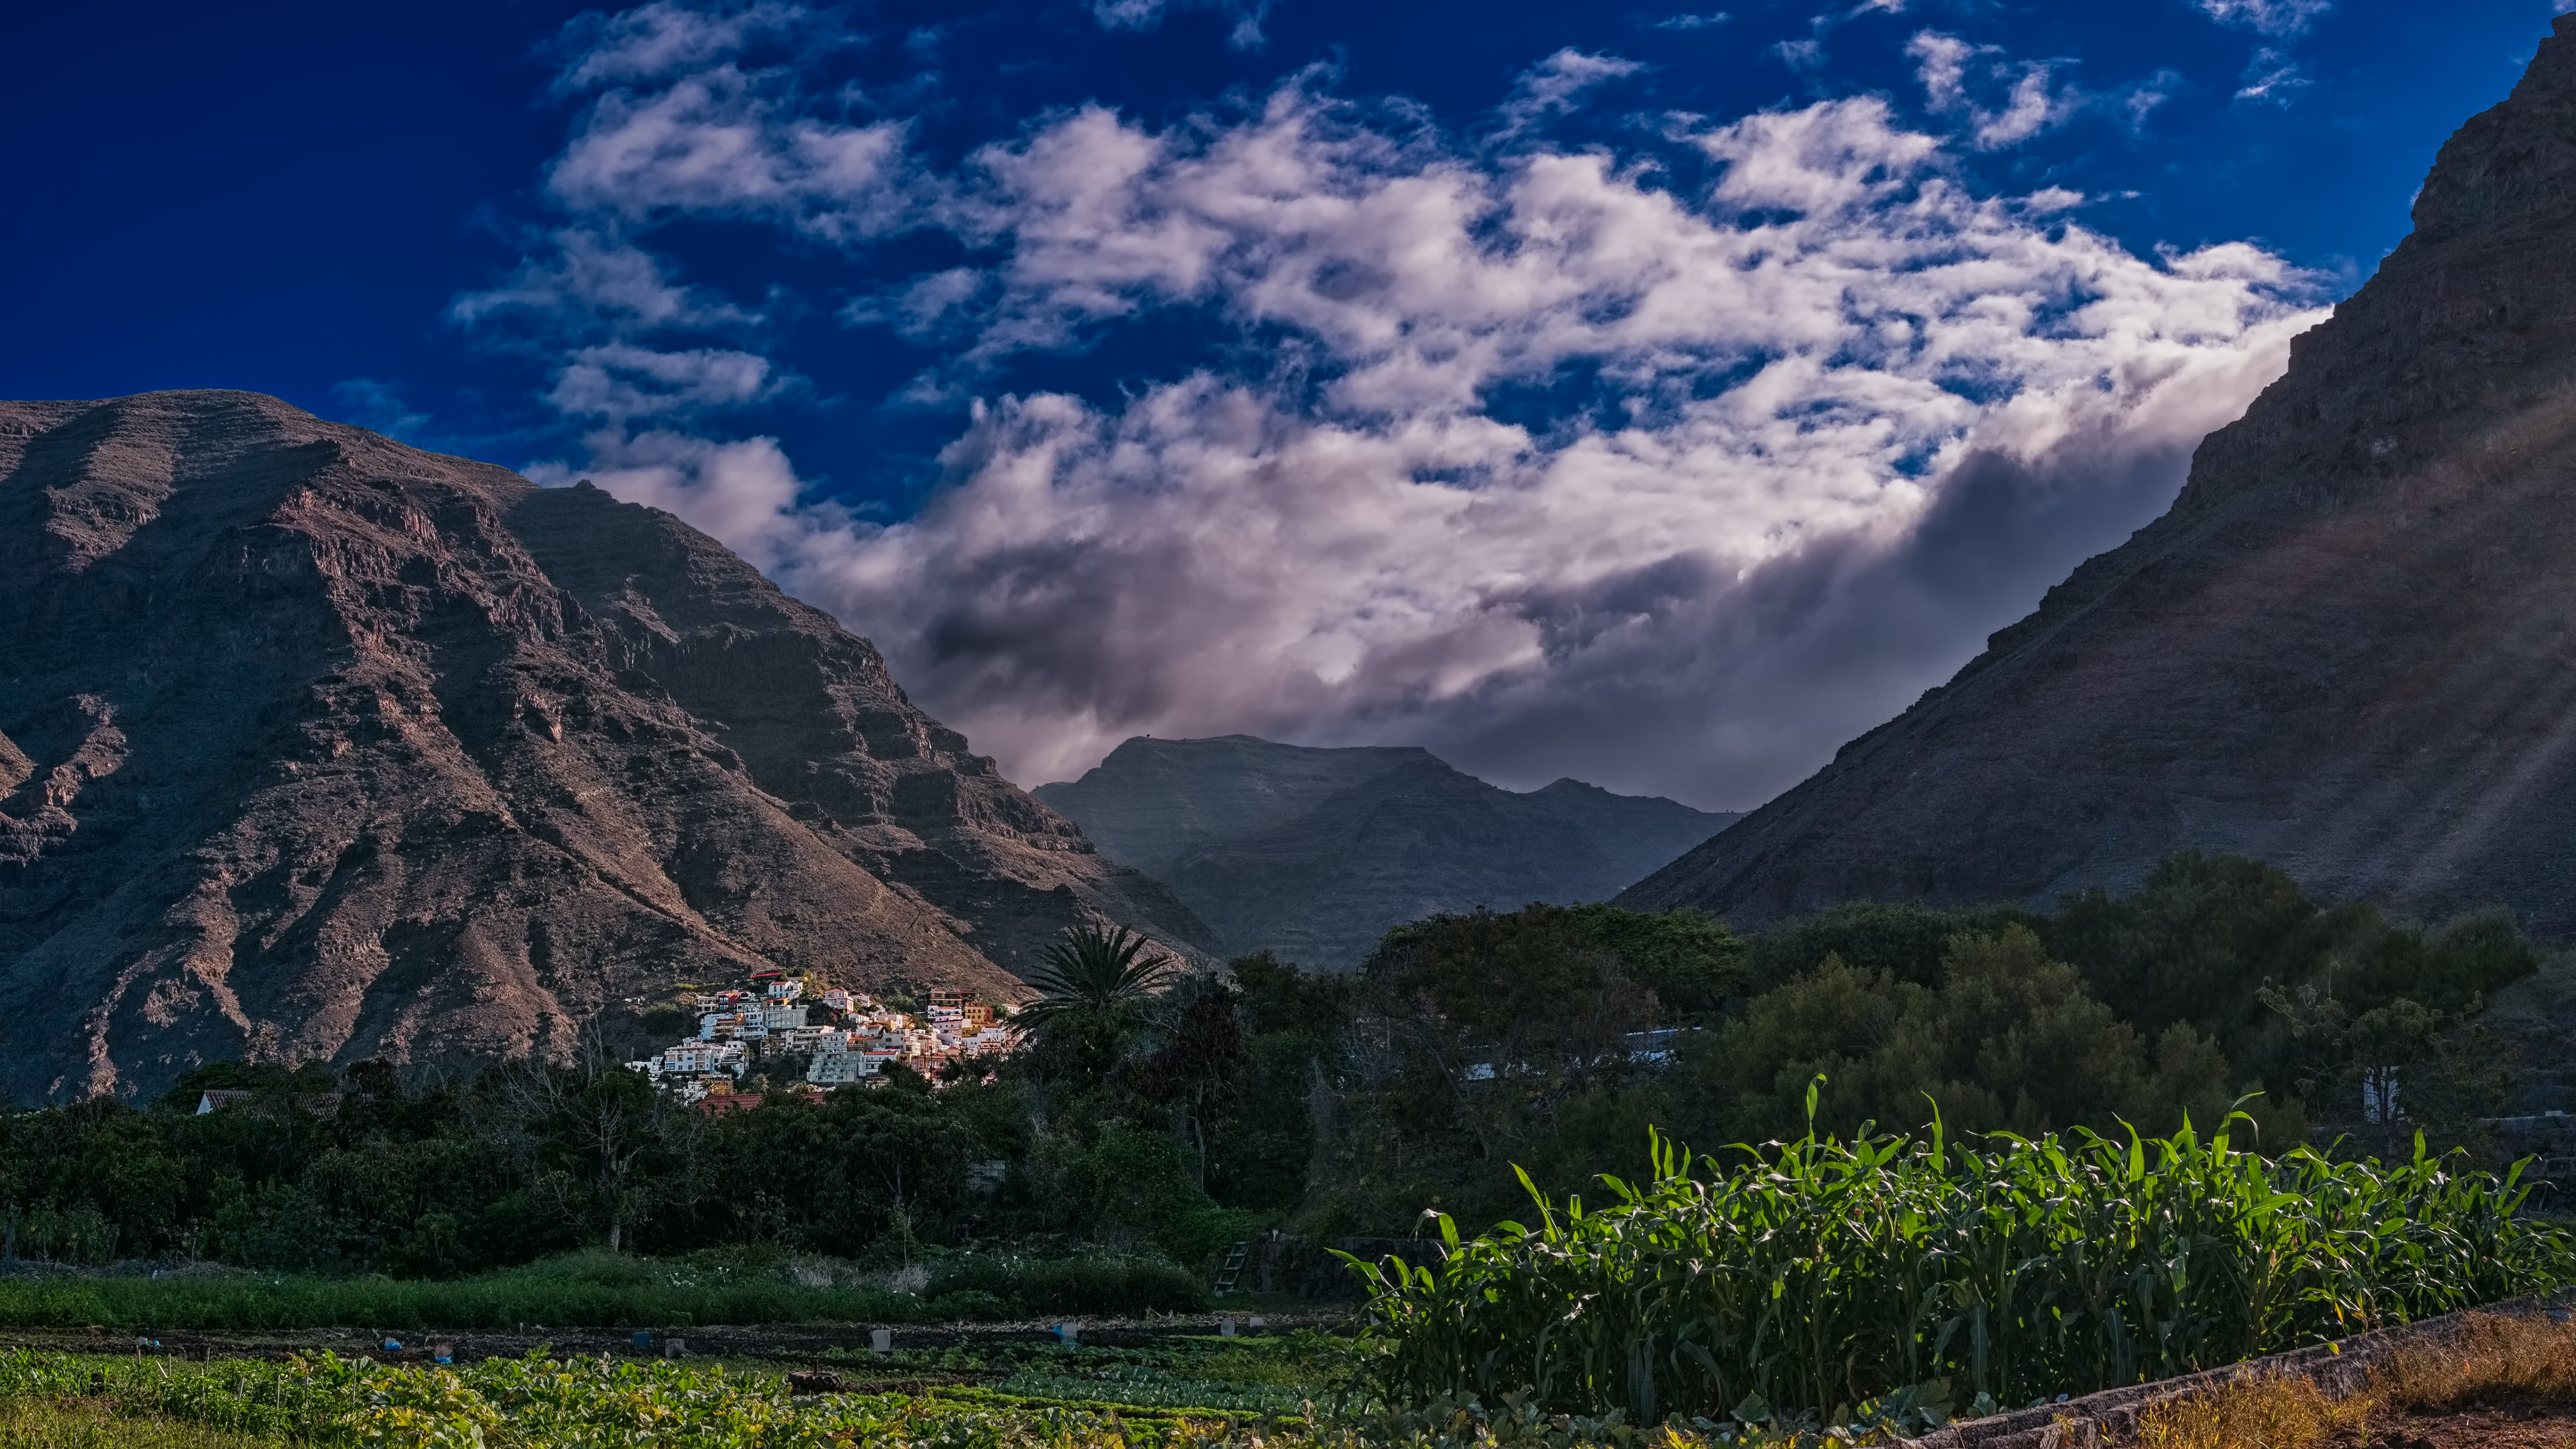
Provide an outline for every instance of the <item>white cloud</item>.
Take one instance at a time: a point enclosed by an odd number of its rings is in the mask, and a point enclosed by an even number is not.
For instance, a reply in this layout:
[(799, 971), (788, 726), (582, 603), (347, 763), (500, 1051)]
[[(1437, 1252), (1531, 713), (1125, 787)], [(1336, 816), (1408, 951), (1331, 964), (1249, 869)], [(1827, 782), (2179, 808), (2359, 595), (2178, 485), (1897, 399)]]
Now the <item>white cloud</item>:
[(535, 345), (551, 357), (553, 383), (546, 400), (567, 418), (623, 423), (641, 417), (682, 417), (770, 400), (798, 381), (761, 354), (740, 347), (657, 343), (654, 339), (717, 333), (748, 341), (768, 321), (764, 315), (670, 281), (660, 261), (636, 245), (583, 226), (553, 232), (543, 253), (525, 260), (494, 288), (461, 295), (450, 305), (450, 317), (502, 346)]
[(787, 34), (811, 20), (804, 7), (766, 1), (730, 9), (710, 11), (667, 0), (655, 0), (607, 18), (592, 14), (572, 22), (563, 41), (572, 58), (555, 80), (558, 93), (574, 93), (602, 84), (632, 84), (693, 72), (730, 59), (757, 38)]
[(2293, 35), (2305, 30), (2314, 20), (2332, 9), (2332, 0), (2197, 0), (2200, 9), (2212, 19), (2222, 24), (2250, 29), (2266, 35), (2281, 36)]
[(1694, 14), (1688, 13), (1676, 15), (1653, 23), (1652, 28), (1661, 30), (1688, 31), (1712, 27), (1726, 23), (1732, 17), (1726, 12), (1709, 12)]
[(1994, 114), (1980, 114), (1973, 139), (1980, 148), (1997, 148), (2023, 141), (2063, 119), (2074, 109), (2069, 99), (2051, 94), (2048, 67), (2035, 64), (2014, 81), (2007, 104)]
[[(1982, 53), (1928, 32), (1916, 42), (1928, 95), (1964, 119), (1954, 141), (1905, 129), (1868, 97), (1762, 113), (1687, 137), (1720, 171), (1704, 194), (1676, 194), (1650, 159), (1546, 145), (1543, 114), (1627, 63), (1561, 52), (1523, 82), (1529, 138), (1508, 152), (1449, 141), (1406, 112), (1353, 105), (1312, 72), (1245, 109), (1146, 126), (1099, 106), (1049, 116), (939, 176), (886, 151), (916, 223), (954, 232), (969, 259), (894, 280), (866, 272), (845, 320), (940, 340), (949, 357), (928, 392), (971, 390), (1016, 352), (1070, 349), (1133, 318), (1178, 311), (1263, 344), (1242, 361), (1144, 385), (1113, 406), (1043, 392), (988, 400), (942, 457), (943, 480), (915, 517), (882, 526), (809, 504), (776, 443), (690, 437), (681, 421), (781, 385), (742, 344), (646, 335), (637, 318), (718, 315), (653, 269), (540, 259), (460, 316), (601, 298), (616, 319), (561, 346), (555, 395), (566, 412), (603, 419), (586, 472), (620, 495), (675, 510), (880, 643), (908, 690), (1025, 780), (1062, 777), (1126, 735), (1250, 732), (1317, 742), (1424, 741), (1498, 777), (1534, 784), (1562, 773), (1724, 805), (1757, 801), (1946, 674), (2079, 557), (2114, 542), (2169, 499), (2191, 447), (2280, 370), (2290, 335), (2312, 322), (2299, 274), (2250, 245), (2142, 259), (2067, 219), (2077, 195), (1979, 196), (1951, 170), (1953, 146), (2008, 144), (2066, 104), (2043, 68), (1996, 72)], [(614, 186), (558, 185), (580, 238), (622, 234), (662, 208), (764, 217), (801, 235), (853, 236), (834, 216), (877, 192), (801, 182), (799, 116), (779, 91), (739, 90), (722, 63), (596, 113), (572, 148), (651, 110), (746, 116), (714, 182), (696, 144), (623, 148)]]
[(586, 329), (733, 328), (760, 323), (760, 315), (670, 281), (658, 259), (636, 245), (589, 228), (573, 227), (553, 232), (544, 251), (525, 260), (494, 289), (461, 295), (449, 308), (452, 318), (469, 326), (504, 320), (536, 321), (541, 327), (566, 321)]
[(765, 357), (736, 350), (705, 348), (665, 351), (619, 342), (577, 349), (560, 369), (548, 401), (567, 417), (607, 419), (622, 422), (645, 415), (693, 414), (769, 400), (785, 383)]
[(1794, 71), (1809, 72), (1821, 68), (1826, 58), (1822, 39), (1812, 38), (1783, 40), (1771, 47), (1772, 52)]
[(2243, 77), (2244, 84), (2234, 93), (2236, 99), (2287, 106), (2295, 92), (2311, 84), (2294, 61), (2276, 49), (2266, 47), (2258, 50), (2250, 62)]
[[(2052, 88), (2054, 62), (2003, 62), (2000, 46), (1972, 44), (1950, 35), (1926, 29), (1912, 37), (1906, 52), (1917, 61), (1917, 79), (1925, 89), (1927, 106), (1935, 115), (1955, 115), (1967, 120), (1969, 140), (1979, 149), (1998, 149), (2015, 145), (2065, 122), (2086, 108), (2107, 103), (2133, 126), (2166, 97), (2159, 87), (2166, 78), (2107, 97), (2092, 95), (2072, 86)], [(1971, 87), (2002, 88), (2001, 104), (1990, 109), (1975, 103)]]
[(1256, 49), (1267, 42), (1262, 26), (1269, 7), (1269, 0), (1090, 0), (1094, 19), (1106, 30), (1156, 30), (1169, 13), (1196, 8), (1218, 10), (1232, 17), (1235, 22), (1229, 34), (1229, 45), (1236, 49)]
[(575, 213), (616, 218), (631, 225), (665, 212), (712, 213), (774, 220), (840, 243), (870, 239), (912, 225), (918, 198), (908, 191), (903, 161), (906, 127), (899, 121), (852, 123), (807, 115), (785, 78), (751, 74), (725, 64), (679, 78), (658, 90), (612, 89), (599, 97), (548, 174), (549, 191)]
[(584, 438), (589, 464), (578, 468), (559, 462), (538, 463), (523, 471), (540, 484), (559, 487), (585, 477), (623, 499), (666, 510), (720, 540), (763, 569), (775, 568), (786, 558), (786, 547), (811, 530), (820, 513), (797, 508), (802, 486), (776, 440), (765, 436), (720, 443), (671, 430), (653, 430), (631, 436), (620, 428), (608, 428)]
[(1637, 73), (1644, 68), (1636, 62), (1612, 56), (1588, 54), (1566, 47), (1517, 78), (1513, 96), (1500, 109), (1505, 134), (1516, 134), (1553, 117), (1575, 109), (1583, 93), (1602, 84)]
[(1928, 106), (1937, 114), (1961, 109), (1966, 103), (1965, 81), (1969, 62), (1981, 55), (1994, 52), (2000, 47), (1973, 45), (1956, 37), (1928, 30), (1913, 36), (1907, 52), (1917, 60), (1917, 80), (1925, 88)]

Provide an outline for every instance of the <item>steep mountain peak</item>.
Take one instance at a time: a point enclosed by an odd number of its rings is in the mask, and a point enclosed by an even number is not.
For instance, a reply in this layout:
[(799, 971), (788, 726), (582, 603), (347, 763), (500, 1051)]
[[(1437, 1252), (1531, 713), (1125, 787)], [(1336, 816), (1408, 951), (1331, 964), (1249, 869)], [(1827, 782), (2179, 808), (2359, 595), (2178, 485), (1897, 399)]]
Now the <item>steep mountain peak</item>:
[(2314, 890), (2434, 914), (2504, 902), (2553, 935), (2576, 931), (2576, 884), (2562, 868), (2576, 785), (2576, 603), (2563, 586), (2576, 561), (2576, 286), (2559, 260), (2576, 246), (2576, 23), (2563, 16), (2515, 91), (2444, 144), (2416, 206), (2417, 229), (2327, 321), (2296, 340), (2289, 369), (2237, 421), (2203, 441), (2177, 505), (2119, 548), (2087, 562), (1944, 687), (1847, 746), (1819, 773), (1623, 897), (1643, 906), (1695, 903), (1750, 922), (1855, 898), (2044, 902), (2065, 889), (2133, 885), (2157, 856), (2184, 846), (2240, 850), (2285, 864)]
[(2236, 422), (2205, 440), (2172, 516), (2185, 520), (2253, 494), (2293, 509), (2356, 502), (2379, 495), (2379, 486), (2438, 459), (2529, 445), (2493, 430), (2549, 425), (2520, 415), (2527, 405), (2566, 381), (2568, 297), (2538, 258), (2576, 229), (2576, 29), (2564, 15), (2509, 98), (2464, 124), (2441, 148), (2414, 205), (2415, 229), (2328, 321), (2293, 341), (2291, 367)]
[(2468, 121), (2445, 145), (2412, 207), (2413, 244), (2429, 245), (2459, 231), (2483, 231), (2562, 215), (2576, 205), (2576, 88), (2576, 17), (2560, 15), (2506, 101)]
[(0, 1043), (0, 1093), (23, 1097), (146, 1089), (207, 1058), (475, 1060), (561, 1048), (589, 1021), (689, 980), (779, 964), (858, 986), (904, 980), (1018, 993), (1015, 975), (1064, 924), (1104, 916), (1139, 925), (1195, 952), (1205, 930), (1158, 885), (1098, 857), (1075, 827), (1017, 789), (896, 689), (876, 652), (677, 519), (586, 488), (542, 490), (502, 468), (422, 452), (252, 394), (212, 391), (0, 406)]
[(1306, 748), (1235, 734), (1203, 739), (1129, 738), (1077, 781), (1041, 785), (1033, 792), (1041, 801), (1083, 823), (1082, 830), (1111, 857), (1156, 877), (1196, 851), (1284, 824), (1332, 795), (1390, 771), (1425, 765), (1448, 769), (1425, 750), (1412, 747)]

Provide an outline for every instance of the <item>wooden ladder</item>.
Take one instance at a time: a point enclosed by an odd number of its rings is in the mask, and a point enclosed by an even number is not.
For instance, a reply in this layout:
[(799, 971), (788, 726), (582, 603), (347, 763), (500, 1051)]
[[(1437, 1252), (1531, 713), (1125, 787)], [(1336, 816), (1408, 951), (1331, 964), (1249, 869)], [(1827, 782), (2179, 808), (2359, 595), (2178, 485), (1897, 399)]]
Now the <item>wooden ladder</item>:
[(1213, 1289), (1214, 1295), (1223, 1295), (1236, 1291), (1239, 1278), (1248, 1260), (1249, 1242), (1245, 1241), (1236, 1243), (1228, 1252)]

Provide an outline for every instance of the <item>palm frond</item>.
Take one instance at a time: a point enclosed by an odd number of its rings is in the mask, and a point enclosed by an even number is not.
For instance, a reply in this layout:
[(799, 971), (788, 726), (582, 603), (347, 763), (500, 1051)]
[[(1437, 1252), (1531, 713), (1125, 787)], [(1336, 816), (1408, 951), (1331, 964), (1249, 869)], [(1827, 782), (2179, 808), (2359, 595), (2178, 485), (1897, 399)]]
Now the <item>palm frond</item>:
[(1046, 949), (1041, 967), (1028, 980), (1042, 995), (1020, 1013), (1022, 1021), (1040, 1027), (1052, 1020), (1077, 1015), (1117, 1018), (1141, 1015), (1178, 974), (1178, 964), (1148, 938), (1120, 926), (1086, 925), (1068, 930), (1064, 939)]

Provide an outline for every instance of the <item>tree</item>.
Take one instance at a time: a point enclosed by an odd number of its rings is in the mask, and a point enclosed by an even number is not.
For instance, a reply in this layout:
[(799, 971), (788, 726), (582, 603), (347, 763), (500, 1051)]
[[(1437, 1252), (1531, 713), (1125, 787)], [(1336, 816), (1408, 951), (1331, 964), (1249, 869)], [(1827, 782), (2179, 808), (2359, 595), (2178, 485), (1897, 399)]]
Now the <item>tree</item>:
[(1161, 995), (1179, 976), (1178, 964), (1147, 938), (1123, 927), (1088, 924), (1067, 930), (1064, 939), (1046, 948), (1039, 971), (1029, 979), (1041, 997), (1020, 1011), (1019, 1020), (1056, 1064), (1090, 1078), (1104, 1073), (1159, 1013)]
[(2039, 919), (2016, 907), (1998, 906), (1945, 910), (1920, 904), (1859, 901), (1843, 904), (1762, 933), (1747, 943), (1748, 992), (1761, 994), (1819, 969), (1829, 957), (1866, 975), (1884, 973), (1893, 980), (1929, 988), (1940, 985), (1951, 941), (1962, 935), (1993, 935), (2014, 924), (2035, 925)]
[(2093, 993), (2150, 1037), (2185, 1022), (2225, 1050), (2237, 1082), (2248, 1086), (2315, 1074), (2317, 1039), (2300, 1037), (2301, 1019), (2281, 1006), (2305, 993), (2339, 1006), (2349, 1019), (2405, 1001), (2452, 1019), (2475, 1015), (2484, 996), (2536, 971), (2540, 959), (2507, 912), (2489, 911), (2459, 918), (2437, 932), (2391, 921), (2367, 901), (2322, 908), (2280, 867), (2235, 855), (2184, 851), (2160, 859), (2135, 894), (2117, 898), (2097, 888), (2064, 899), (2057, 917), (2040, 928), (2051, 954), (2077, 966)]
[(2466, 1146), (2481, 1152), (2492, 1146), (2492, 1132), (2481, 1119), (2501, 1106), (2510, 1078), (2508, 1054), (2501, 1042), (2470, 1019), (2482, 1003), (2473, 998), (2468, 1013), (2445, 1013), (2404, 996), (2363, 1007), (2308, 986), (2292, 991), (2267, 982), (2262, 1001), (2286, 1023), (2292, 1043), (2289, 1074), (2322, 1132), (2340, 1135), (2385, 1158), (2402, 1155), (2411, 1136), (2420, 1129), (2439, 1147)]
[(1264, 951), (1228, 963), (1238, 994), (1234, 1003), (1244, 1036), (1244, 1076), (1224, 1132), (1223, 1148), (1211, 1164), (1212, 1193), (1228, 1204), (1285, 1210), (1306, 1197), (1319, 1140), (1318, 1126), (1331, 1120), (1331, 1080), (1338, 1078), (1346, 1056), (1355, 976), (1304, 972)]
[(880, 1243), (909, 1261), (925, 1230), (949, 1221), (970, 1202), (966, 1166), (980, 1155), (978, 1146), (943, 1100), (907, 1071), (909, 1081), (887, 1089), (838, 1091), (819, 1103), (781, 1093), (757, 1111), (729, 1114), (709, 1125), (707, 1152), (719, 1169), (713, 1181), (728, 1188), (717, 1220), (729, 1219), (736, 1238), (779, 1241), (813, 1250), (854, 1255)]
[(1171, 1029), (1138, 1073), (1145, 1095), (1169, 1112), (1176, 1136), (1185, 1139), (1195, 1156), (1197, 1185), (1203, 1192), (1208, 1184), (1209, 1140), (1222, 1128), (1238, 1095), (1246, 1067), (1245, 1041), (1232, 990), (1212, 980), (1189, 994), (1172, 1016)]
[(1718, 919), (1689, 907), (1663, 913), (1634, 912), (1603, 903), (1569, 907), (1567, 915), (1586, 941), (1616, 958), (1626, 973), (1654, 992), (1666, 1021), (1707, 1019), (1751, 989), (1752, 973), (1744, 941)]
[(2335, 929), (2284, 870), (2242, 856), (2184, 851), (2159, 859), (2136, 894), (2116, 898), (2097, 888), (2065, 898), (2046, 935), (2053, 954), (2078, 966), (2091, 990), (2134, 1026), (2151, 1034), (2184, 1020), (2219, 1040), (2243, 1066), (2269, 1020), (2257, 997), (2265, 980), (2305, 983), (2315, 975)]
[(521, 1160), (537, 1195), (563, 1222), (601, 1232), (610, 1251), (623, 1251), (628, 1230), (662, 1207), (680, 1205), (694, 1193), (698, 1119), (640, 1074), (624, 1067), (596, 1034), (585, 1034), (569, 1065), (528, 1061), (504, 1067), (486, 1082), (487, 1130), (495, 1143)]
[(2089, 993), (2072, 965), (2052, 959), (2032, 929), (2013, 923), (1996, 933), (1954, 935), (1944, 954), (1940, 985), (1929, 989), (1884, 970), (1862, 971), (1831, 954), (1820, 967), (1754, 999), (1744, 1016), (1684, 1054), (1697, 1106), (1683, 1134), (1752, 1141), (1797, 1133), (1807, 1086), (1822, 1074), (1820, 1126), (1847, 1135), (1867, 1121), (1902, 1131), (1926, 1122), (1935, 1104), (1952, 1129), (2035, 1132), (2081, 1124), (2108, 1131), (2125, 1119), (2148, 1131), (2170, 1131), (2187, 1112), (2198, 1123), (2214, 1123), (2228, 1105), (2225, 1059), (2187, 1023), (2176, 1023), (2158, 1036), (2152, 1057), (2145, 1038)]

